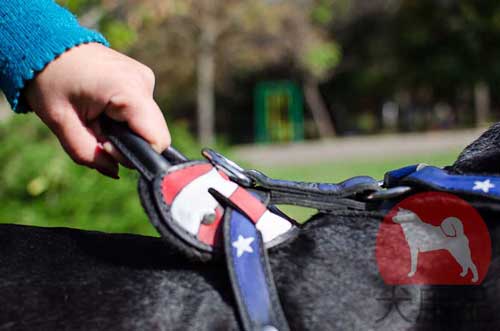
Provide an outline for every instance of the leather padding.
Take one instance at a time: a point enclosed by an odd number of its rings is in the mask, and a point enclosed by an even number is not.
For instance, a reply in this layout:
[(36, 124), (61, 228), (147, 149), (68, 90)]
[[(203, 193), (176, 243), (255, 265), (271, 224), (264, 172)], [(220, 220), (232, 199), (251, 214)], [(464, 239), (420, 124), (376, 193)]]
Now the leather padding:
[(217, 257), (221, 256), (221, 254), (213, 254), (213, 250), (200, 249), (197, 245), (193, 245), (196, 241), (193, 239), (189, 240), (188, 233), (184, 236), (179, 236), (178, 233), (186, 230), (180, 229), (174, 229), (181, 226), (175, 226), (175, 224), (164, 208), (162, 213), (158, 212), (161, 210), (157, 205), (154, 192), (154, 184), (141, 176), (138, 183), (138, 190), (141, 203), (148, 216), (151, 223), (161, 235), (162, 239), (172, 244), (183, 254), (190, 258), (207, 262), (212, 260)]
[[(203, 161), (190, 161), (170, 167), (168, 170), (157, 176), (151, 181), (142, 175), (139, 180), (138, 190), (142, 206), (145, 210), (151, 222), (164, 239), (178, 248), (181, 252), (189, 257), (202, 261), (209, 261), (223, 256), (223, 247), (211, 246), (201, 241), (194, 235), (186, 230), (172, 218), (171, 207), (166, 201), (162, 188), (163, 180), (169, 174), (190, 167), (210, 163)], [(297, 236), (299, 229), (293, 221), (293, 226), (289, 231), (281, 235), (266, 243), (266, 249), (276, 246)], [(269, 195), (262, 192), (254, 192), (253, 196), (257, 197), (266, 207), (269, 200)], [(223, 220), (229, 205), (223, 204), (226, 208), (224, 211)], [(278, 214), (271, 207), (270, 212)], [(222, 221), (219, 226), (223, 226)]]

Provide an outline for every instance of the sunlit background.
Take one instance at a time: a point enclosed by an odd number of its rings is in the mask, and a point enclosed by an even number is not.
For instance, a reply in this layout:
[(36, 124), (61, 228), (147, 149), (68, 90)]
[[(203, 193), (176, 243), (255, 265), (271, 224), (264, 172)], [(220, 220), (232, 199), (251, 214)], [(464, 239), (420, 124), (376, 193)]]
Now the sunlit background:
[[(452, 163), (459, 151), (500, 116), (500, 100), (496, 89), (500, 80), (500, 5), (498, 1), (449, 0), (191, 0), (59, 0), (76, 15), (83, 25), (101, 31), (115, 48), (150, 66), (156, 74), (156, 99), (166, 116), (176, 147), (192, 157), (198, 157), (200, 146), (213, 146), (247, 167), (255, 167), (275, 177), (303, 180), (339, 181), (355, 175), (369, 175), (380, 178), (385, 171), (411, 163), (424, 162), (440, 166)], [(137, 174), (122, 169), (120, 181), (115, 181), (73, 164), (52, 135), (33, 114), (13, 115), (4, 100), (0, 107), (0, 222), (53, 226), (65, 226), (105, 231), (155, 234), (140, 206), (136, 191)], [(294, 209), (290, 213), (301, 219), (308, 213)]]

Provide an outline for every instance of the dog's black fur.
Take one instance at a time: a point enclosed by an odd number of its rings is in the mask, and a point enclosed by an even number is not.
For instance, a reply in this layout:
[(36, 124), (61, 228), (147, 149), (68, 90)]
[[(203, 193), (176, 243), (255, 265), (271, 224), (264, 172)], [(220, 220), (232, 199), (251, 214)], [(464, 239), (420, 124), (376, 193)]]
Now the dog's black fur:
[[(240, 328), (225, 266), (221, 263), (204, 263), (189, 261), (172, 246), (160, 239), (133, 235), (108, 234), (59, 228), (40, 228), (5, 224), (0, 226), (0, 330), (234, 330)], [(376, 234), (382, 216), (374, 212), (343, 211), (332, 214), (318, 214), (304, 228), (296, 239), (271, 250), (270, 261), (280, 298), (292, 330), (449, 330), (500, 329), (500, 290), (499, 231), (493, 211), (482, 214), (488, 224), (493, 246), (493, 257), (487, 277), (481, 286), (386, 286), (379, 275), (374, 255)], [(460, 173), (483, 172), (500, 173), (500, 125), (496, 125), (476, 142), (470, 145), (449, 170)]]

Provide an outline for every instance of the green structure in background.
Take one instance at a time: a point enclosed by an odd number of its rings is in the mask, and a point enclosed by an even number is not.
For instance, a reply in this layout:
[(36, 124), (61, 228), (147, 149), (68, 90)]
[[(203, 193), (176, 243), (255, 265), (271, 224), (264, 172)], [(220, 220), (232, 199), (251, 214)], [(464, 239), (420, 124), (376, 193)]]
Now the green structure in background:
[(290, 81), (270, 81), (268, 82), (262, 82), (257, 85), (255, 91), (254, 109), (255, 123), (255, 137), (257, 142), (275, 142), (298, 141), (303, 140), (304, 136), (304, 126), (303, 101), (302, 92), (296, 84)]

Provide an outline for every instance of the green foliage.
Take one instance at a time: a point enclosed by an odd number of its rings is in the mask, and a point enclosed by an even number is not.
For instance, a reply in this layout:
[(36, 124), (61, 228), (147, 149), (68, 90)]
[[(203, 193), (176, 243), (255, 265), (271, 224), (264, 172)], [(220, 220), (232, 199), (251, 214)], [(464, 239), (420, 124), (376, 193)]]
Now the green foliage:
[(313, 21), (313, 22), (324, 25), (331, 23), (334, 17), (334, 13), (332, 9), (334, 0), (322, 0), (318, 2), (318, 3), (311, 11), (311, 17)]
[(58, 0), (57, 2), (69, 10), (76, 15), (80, 16), (92, 11), (95, 10), (98, 17), (98, 27), (93, 27), (98, 29), (106, 38), (114, 49), (124, 52), (129, 50), (137, 40), (137, 32), (114, 14), (110, 12), (106, 9), (102, 0)]
[(170, 125), (169, 127), (172, 139), (172, 145), (177, 149), (183, 152), (188, 158), (195, 159), (199, 159), (201, 156), (200, 151), (201, 147), (195, 138), (190, 133), (188, 129), (187, 123), (181, 122), (177, 122), (173, 125)]
[(314, 24), (325, 27), (327, 27), (337, 23), (344, 21), (348, 17), (352, 7), (356, 5), (354, 1), (350, 0), (310, 0), (309, 2), (312, 4), (310, 12), (311, 20)]
[(57, 0), (56, 2), (70, 10), (72, 12), (76, 14), (80, 14), (89, 8), (98, 5), (100, 2), (100, 0)]
[[(120, 172), (120, 180), (116, 181), (105, 177), (92, 170), (74, 164), (61, 148), (52, 133), (33, 115), (15, 116), (0, 125), (0, 191), (0, 222), (47, 226), (60, 226), (114, 232), (123, 232), (155, 235), (156, 233), (142, 209), (136, 190), (137, 172), (122, 168)], [(184, 128), (171, 125), (173, 135), (179, 143), (175, 145), (192, 155), (199, 153), (199, 148)]]
[(309, 72), (315, 76), (320, 78), (324, 76), (328, 72), (336, 67), (340, 61), (342, 54), (340, 46), (336, 43), (332, 41), (326, 42), (320, 42), (315, 45), (311, 47), (305, 52), (303, 60), (305, 65)]
[(137, 35), (136, 31), (131, 28), (126, 24), (120, 21), (116, 20), (108, 20), (100, 24), (100, 31), (106, 38), (110, 43), (113, 48), (120, 51), (127, 51), (135, 43), (137, 39)]

